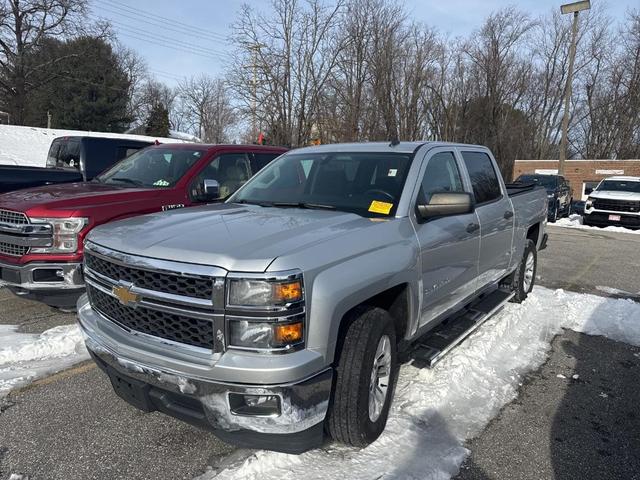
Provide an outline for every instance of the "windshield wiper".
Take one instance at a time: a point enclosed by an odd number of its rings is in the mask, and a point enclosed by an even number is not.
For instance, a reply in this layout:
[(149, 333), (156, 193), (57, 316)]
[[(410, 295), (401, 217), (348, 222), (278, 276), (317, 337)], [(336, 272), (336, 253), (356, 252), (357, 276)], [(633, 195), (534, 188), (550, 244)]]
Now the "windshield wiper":
[(308, 209), (336, 210), (336, 206), (320, 204), (304, 202), (274, 202), (271, 204), (275, 207), (286, 207)]
[(115, 177), (108, 180), (123, 182), (124, 183), (128, 183), (137, 186), (142, 186), (144, 185), (141, 181), (135, 180), (129, 178), (121, 177)]
[(241, 204), (256, 205), (264, 207), (270, 207), (274, 206), (273, 203), (267, 202), (249, 201), (245, 199), (234, 201), (230, 203)]

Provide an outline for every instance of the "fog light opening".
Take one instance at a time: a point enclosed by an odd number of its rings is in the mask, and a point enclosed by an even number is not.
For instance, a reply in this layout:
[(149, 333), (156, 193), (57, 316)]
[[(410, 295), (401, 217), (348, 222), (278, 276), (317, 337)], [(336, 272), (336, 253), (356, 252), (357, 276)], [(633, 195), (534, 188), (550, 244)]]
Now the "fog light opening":
[(231, 412), (236, 415), (245, 416), (279, 416), (281, 413), (281, 398), (277, 395), (252, 395), (236, 393), (229, 393), (229, 404)]

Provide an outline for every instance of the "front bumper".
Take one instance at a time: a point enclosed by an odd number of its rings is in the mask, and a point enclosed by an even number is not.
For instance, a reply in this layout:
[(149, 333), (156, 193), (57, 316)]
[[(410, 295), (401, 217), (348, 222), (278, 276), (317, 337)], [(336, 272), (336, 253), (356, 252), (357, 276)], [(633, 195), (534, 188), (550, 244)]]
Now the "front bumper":
[[(606, 212), (595, 210), (585, 211), (583, 218), (583, 223), (587, 225), (604, 227), (609, 226), (617, 226), (632, 229), (640, 229), (640, 215), (632, 215), (619, 212)], [(609, 215), (616, 215), (620, 216), (620, 221), (609, 220)]]
[[(154, 350), (151, 342), (146, 354), (135, 355), (134, 343), (151, 339), (124, 330), (93, 311), (83, 296), (78, 304), (79, 323), (88, 349), (98, 366), (108, 374), (116, 393), (129, 403), (144, 411), (159, 411), (187, 422), (212, 431), (224, 441), (248, 448), (261, 448), (292, 453), (299, 453), (320, 445), (323, 440), (323, 426), (328, 407), (332, 383), (332, 369), (326, 367), (313, 375), (295, 381), (269, 384), (254, 381), (270, 355), (257, 356), (228, 351), (212, 361), (210, 368), (200, 368), (200, 375), (194, 371), (197, 367), (166, 346), (164, 356), (153, 360)], [(265, 416), (239, 415), (232, 412), (229, 401), (229, 393), (280, 397), (280, 415)], [(233, 381), (210, 378), (205, 375), (224, 362), (244, 366), (233, 371)], [(254, 359), (253, 369), (233, 357), (246, 356)], [(108, 333), (113, 331), (114, 337), (118, 329), (132, 338), (118, 341)], [(282, 358), (300, 353), (277, 355)], [(224, 359), (228, 354), (232, 360)]]
[(41, 301), (52, 306), (66, 308), (73, 308), (84, 289), (84, 284), (82, 272), (82, 264), (78, 262), (66, 263), (58, 263), (36, 262), (19, 265), (0, 262), (0, 284), (6, 286), (17, 295)]

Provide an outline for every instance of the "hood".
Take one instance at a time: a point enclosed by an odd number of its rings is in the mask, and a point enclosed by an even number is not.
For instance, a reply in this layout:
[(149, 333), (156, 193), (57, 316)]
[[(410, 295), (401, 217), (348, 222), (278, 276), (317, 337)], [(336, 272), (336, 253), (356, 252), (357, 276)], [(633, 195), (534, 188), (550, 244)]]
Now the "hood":
[(601, 191), (593, 190), (589, 195), (590, 198), (597, 199), (607, 199), (627, 201), (640, 201), (640, 193), (636, 192), (624, 191), (611, 191), (605, 190)]
[(92, 182), (78, 182), (53, 185), (14, 191), (0, 195), (0, 208), (6, 208), (12, 210), (17, 210), (30, 215), (34, 214), (33, 210), (47, 210), (76, 211), (99, 206), (104, 207), (110, 204), (124, 203), (154, 197), (160, 194), (159, 190), (144, 188), (126, 188), (116, 185), (109, 185)]
[(86, 239), (99, 245), (126, 253), (147, 257), (221, 267), (230, 271), (264, 272), (278, 256), (288, 255), (346, 234), (375, 226), (377, 223), (354, 214), (330, 211), (268, 208), (254, 206), (237, 206), (230, 203), (215, 206), (199, 207), (137, 217), (100, 226), (92, 230)]

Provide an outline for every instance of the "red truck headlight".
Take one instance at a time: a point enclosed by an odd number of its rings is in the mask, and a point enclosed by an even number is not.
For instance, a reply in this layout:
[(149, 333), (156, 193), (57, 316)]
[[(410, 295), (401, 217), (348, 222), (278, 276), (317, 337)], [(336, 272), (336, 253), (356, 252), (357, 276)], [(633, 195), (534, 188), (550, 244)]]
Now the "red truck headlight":
[(47, 247), (39, 247), (30, 249), (32, 253), (48, 253), (52, 254), (59, 253), (75, 253), (79, 246), (78, 235), (83, 228), (88, 224), (88, 219), (83, 217), (70, 217), (66, 218), (31, 218), (32, 223), (45, 223), (51, 225), (52, 229), (52, 239), (51, 246)]

